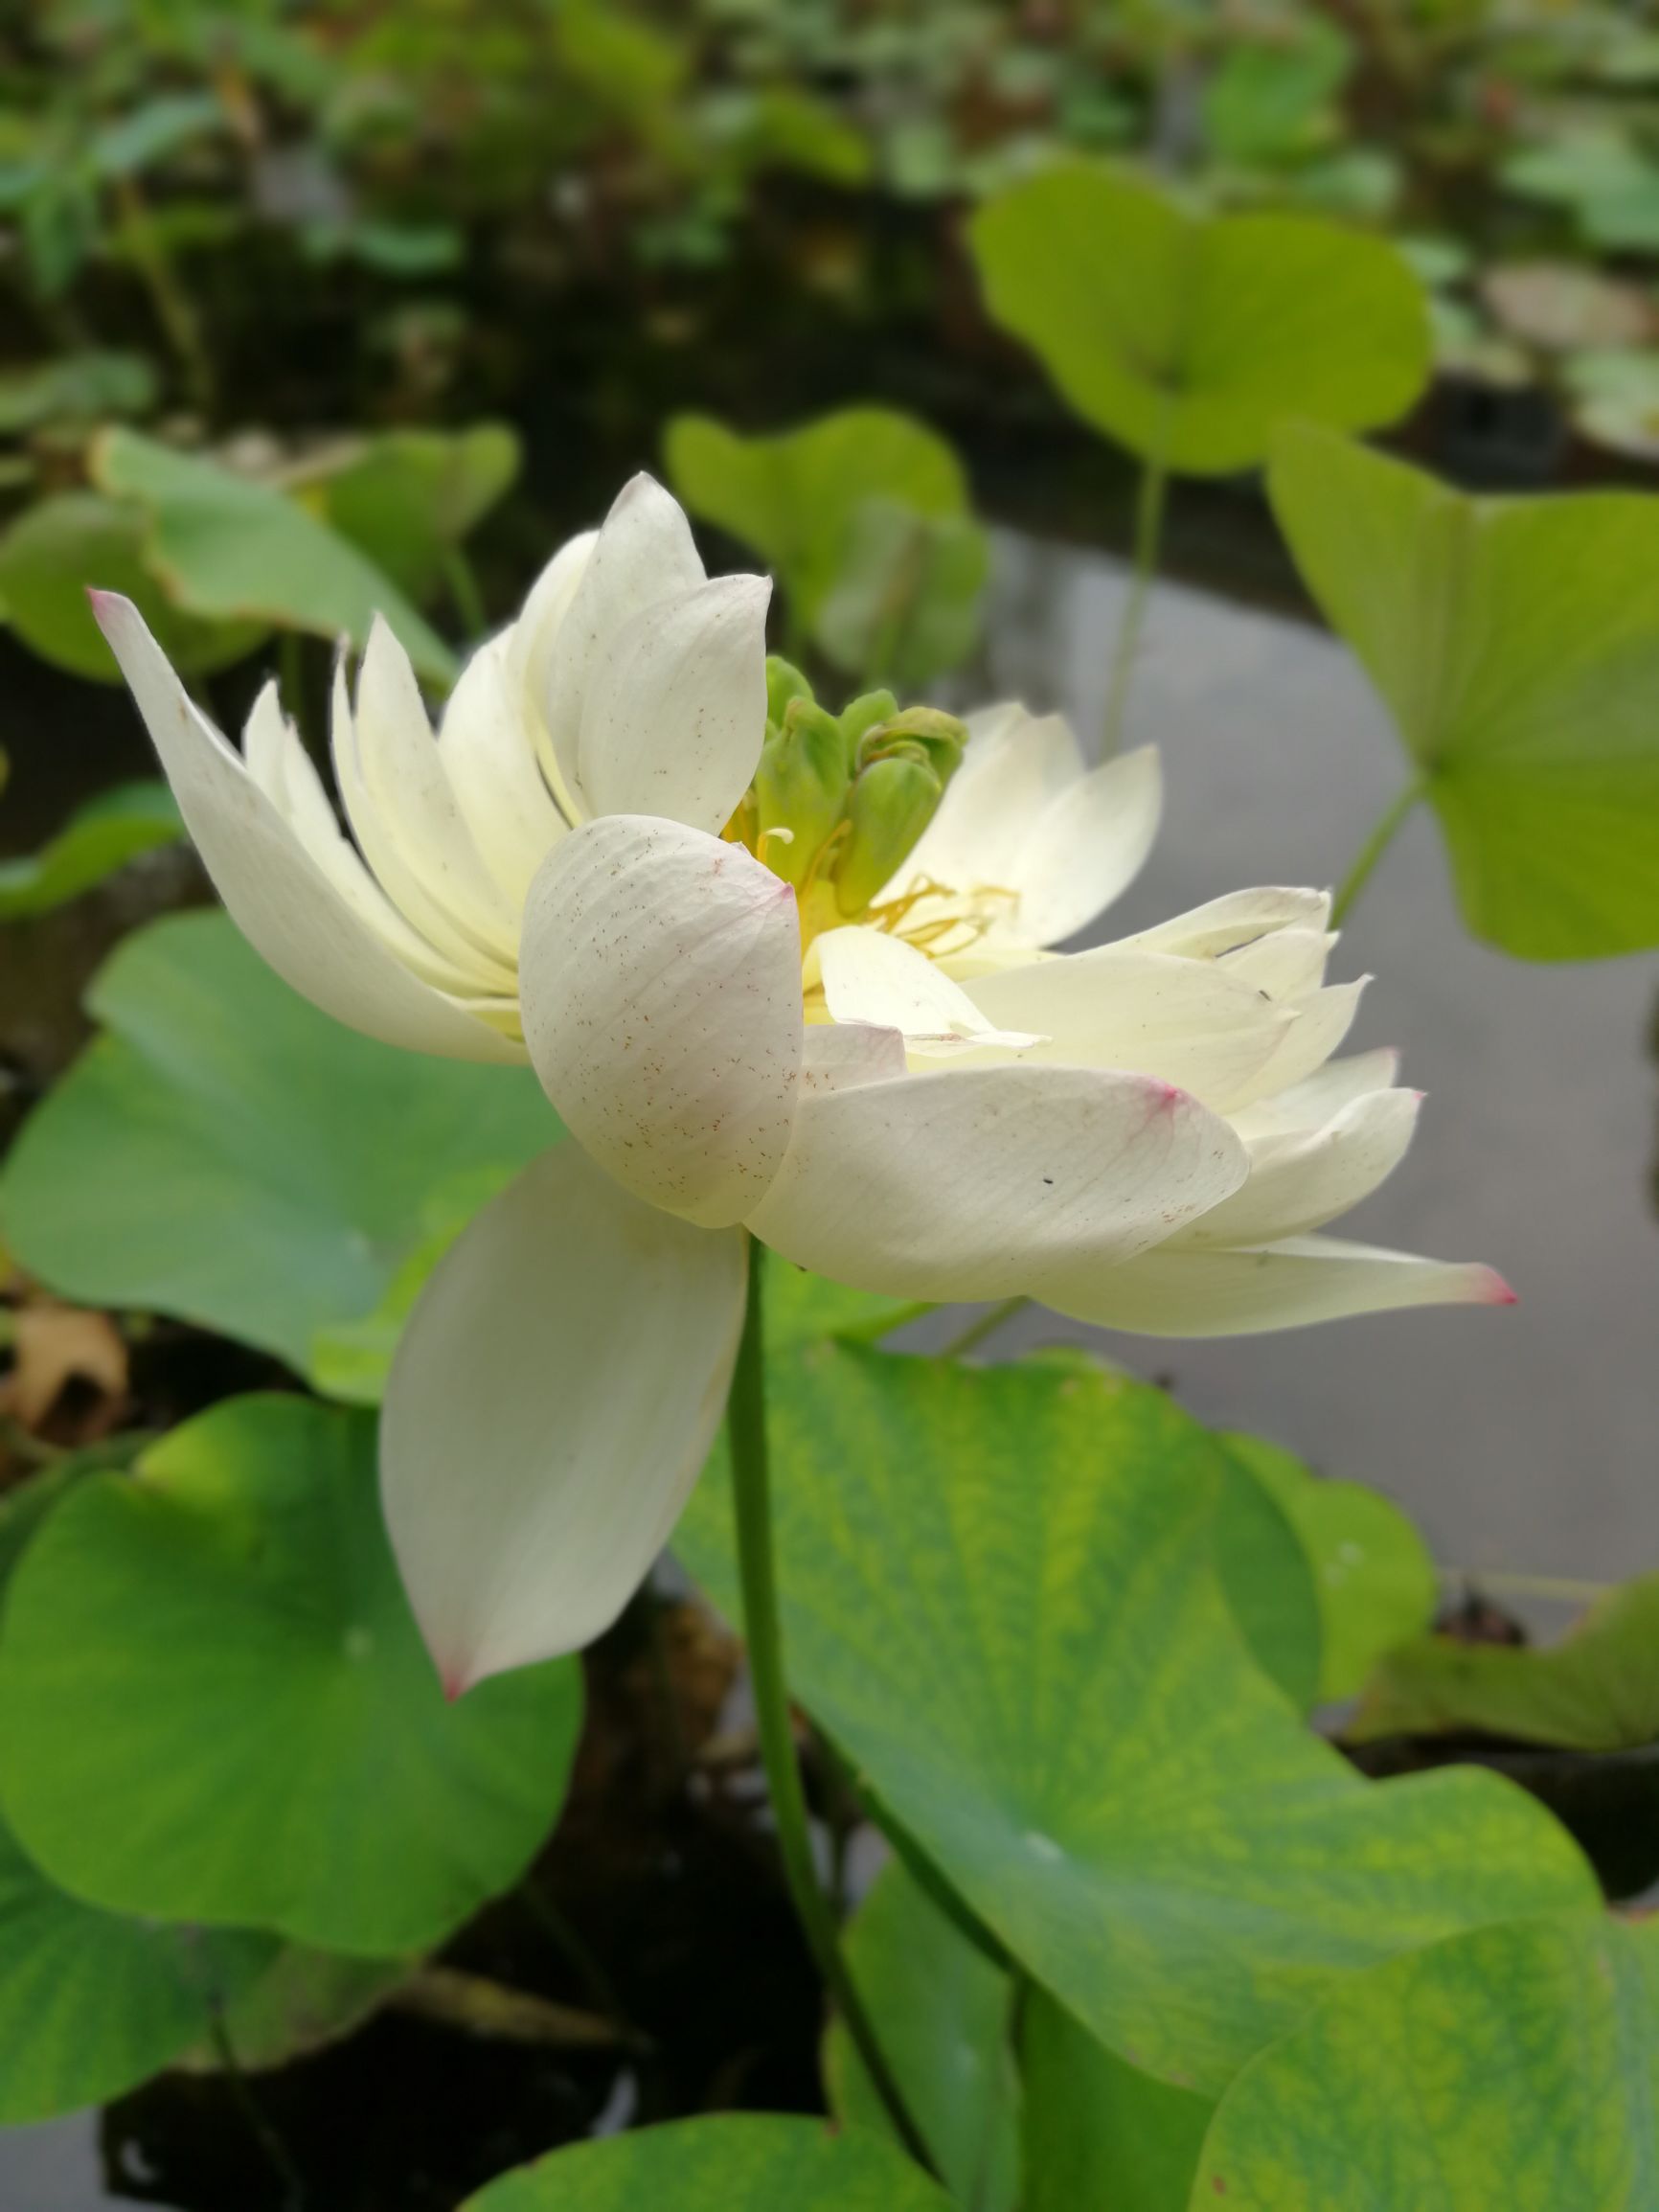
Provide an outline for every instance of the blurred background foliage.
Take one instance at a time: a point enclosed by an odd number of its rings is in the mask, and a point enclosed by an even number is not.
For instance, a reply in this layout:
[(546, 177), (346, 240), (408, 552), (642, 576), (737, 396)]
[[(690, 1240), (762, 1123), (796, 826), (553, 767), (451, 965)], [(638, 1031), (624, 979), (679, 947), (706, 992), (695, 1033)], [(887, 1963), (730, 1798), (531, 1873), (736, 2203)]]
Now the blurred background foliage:
[[(749, 434), (867, 392), (921, 415), (968, 449), (984, 488), (1017, 503), (1033, 433), (1076, 436), (1050, 392), (986, 318), (965, 239), (975, 203), (1067, 155), (1106, 155), (1213, 210), (1299, 209), (1393, 238), (1429, 297), (1440, 379), (1434, 434), (1457, 473), (1521, 482), (1609, 473), (1650, 458), (1659, 438), (1659, 38), (1642, 9), (1575, 0), (1142, 0), (978, 5), (978, 0), (702, 0), (689, 7), (573, 0), (331, 0), (303, 9), (275, 0), (46, 0), (0, 38), (0, 607), (28, 650), (80, 676), (112, 675), (78, 595), (89, 576), (133, 592), (193, 671), (223, 669), (280, 630), (359, 636), (369, 604), (385, 605), (432, 681), (453, 672), (433, 626), (465, 636), (504, 611), (552, 534), (586, 517), (688, 401)], [(875, 626), (871, 574), (936, 577), (938, 657), (956, 657), (984, 559), (935, 487), (913, 510), (859, 514), (843, 576), (815, 552), (807, 619), (831, 659), (858, 673)], [(1104, 459), (1052, 497), (1099, 516)]]

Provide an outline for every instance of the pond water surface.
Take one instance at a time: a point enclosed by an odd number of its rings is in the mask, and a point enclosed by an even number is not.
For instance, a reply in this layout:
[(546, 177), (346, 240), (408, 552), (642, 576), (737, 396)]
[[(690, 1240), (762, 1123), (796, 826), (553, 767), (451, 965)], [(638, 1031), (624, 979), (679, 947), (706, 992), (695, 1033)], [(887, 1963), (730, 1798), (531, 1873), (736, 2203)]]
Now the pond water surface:
[[(1422, 809), (1409, 819), (1353, 910), (1330, 974), (1375, 974), (1349, 1045), (1401, 1047), (1402, 1080), (1428, 1093), (1412, 1153), (1379, 1193), (1340, 1223), (1342, 1236), (1498, 1267), (1520, 1294), (1514, 1309), (1425, 1311), (1345, 1321), (1284, 1335), (1184, 1344), (1093, 1336), (1126, 1365), (1165, 1376), (1204, 1419), (1264, 1432), (1329, 1472), (1373, 1482), (1414, 1513), (1444, 1563), (1601, 1581), (1659, 1563), (1659, 1230), (1653, 1206), (1659, 1077), (1650, 1055), (1659, 965), (1651, 955), (1573, 968), (1525, 965), (1472, 940), (1460, 924), (1435, 820)], [(1143, 875), (1091, 936), (1116, 936), (1245, 883), (1333, 883), (1406, 775), (1386, 714), (1345, 650), (1308, 627), (1170, 585), (1154, 597), (1131, 701), (1127, 741), (1159, 743), (1168, 792), (1162, 834)], [(1070, 708), (1085, 740), (1100, 724), (1107, 655), (1124, 590), (1121, 566), (1104, 558), (1008, 537), (1002, 541), (989, 670), (995, 690)], [(1094, 1335), (1034, 1313), (1011, 1324), (996, 1348)]]

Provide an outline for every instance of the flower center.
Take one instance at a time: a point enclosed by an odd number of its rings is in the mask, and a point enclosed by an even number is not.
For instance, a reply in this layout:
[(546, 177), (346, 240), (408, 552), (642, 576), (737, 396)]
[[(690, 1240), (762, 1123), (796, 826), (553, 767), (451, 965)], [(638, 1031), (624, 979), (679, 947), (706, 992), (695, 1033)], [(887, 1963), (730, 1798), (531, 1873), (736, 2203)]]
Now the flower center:
[(925, 706), (901, 710), (890, 691), (862, 695), (834, 716), (818, 703), (800, 671), (774, 655), (767, 663), (769, 720), (756, 779), (724, 832), (796, 889), (805, 953), (818, 935), (853, 922), (899, 929), (917, 895), (882, 901), (881, 895), (922, 837), (961, 760), (967, 732), (956, 718)]

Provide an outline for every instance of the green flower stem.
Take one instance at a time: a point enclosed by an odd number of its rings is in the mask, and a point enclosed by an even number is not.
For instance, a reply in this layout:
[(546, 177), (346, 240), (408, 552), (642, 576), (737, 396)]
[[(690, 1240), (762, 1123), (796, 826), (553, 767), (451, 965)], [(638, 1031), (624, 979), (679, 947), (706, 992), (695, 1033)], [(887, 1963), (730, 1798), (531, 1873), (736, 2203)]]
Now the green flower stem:
[(1399, 827), (1423, 794), (1424, 787), (1420, 780), (1410, 784), (1400, 792), (1371, 832), (1335, 895), (1330, 919), (1333, 927), (1341, 925)]
[(961, 1358), (983, 1344), (1016, 1313), (1033, 1302), (1026, 1294), (1017, 1294), (1001, 1302), (967, 1325), (941, 1349), (941, 1357)]
[(464, 632), (464, 642), (469, 646), (482, 640), (489, 627), (476, 574), (466, 554), (458, 544), (444, 550), (442, 563), (443, 576)]
[(888, 684), (896, 690), (900, 652), (912, 626), (922, 581), (921, 567), (925, 552), (924, 527), (919, 520), (906, 542), (903, 558), (879, 611), (860, 689), (867, 694)]
[(208, 2006), (209, 2041), (231, 2095), (253, 2138), (281, 2185), (283, 2212), (301, 2212), (307, 2201), (306, 2186), (282, 2134), (267, 2116), (239, 2062), (225, 2020), (223, 2001), (216, 1992), (210, 1995)]
[(203, 412), (212, 412), (216, 398), (216, 376), (195, 306), (157, 228), (148, 201), (135, 175), (119, 178), (115, 193), (123, 222), (125, 241), (131, 262), (149, 295), (154, 312), (187, 379), (193, 403)]
[(876, 2039), (874, 2025), (845, 1963), (835, 1919), (818, 1880), (812, 1853), (807, 1805), (793, 1739), (776, 1584), (766, 1424), (762, 1304), (762, 1246), (750, 1240), (748, 1303), (727, 1412), (745, 1632), (760, 1742), (787, 1886), (816, 1964), (903, 2145), (920, 2165), (937, 2176), (937, 2168)]
[(1151, 583), (1159, 559), (1169, 470), (1164, 455), (1164, 430), (1161, 422), (1153, 446), (1143, 465), (1138, 485), (1132, 578), (1114, 643), (1102, 733), (1102, 758), (1113, 758), (1120, 749), (1131, 680)]

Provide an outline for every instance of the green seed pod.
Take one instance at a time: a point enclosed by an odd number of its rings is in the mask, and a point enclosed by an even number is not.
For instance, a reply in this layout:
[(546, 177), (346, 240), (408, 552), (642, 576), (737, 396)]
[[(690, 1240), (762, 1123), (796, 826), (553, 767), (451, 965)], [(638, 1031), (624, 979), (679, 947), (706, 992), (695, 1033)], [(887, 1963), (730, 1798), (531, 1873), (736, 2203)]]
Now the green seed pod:
[[(767, 865), (798, 888), (805, 882), (821, 849), (840, 819), (848, 787), (845, 743), (838, 721), (808, 699), (796, 696), (785, 704), (781, 726), (772, 730), (763, 746), (754, 784), (760, 843)], [(788, 839), (768, 834), (781, 830), (790, 832)]]
[(864, 695), (850, 702), (843, 710), (839, 718), (847, 748), (850, 774), (854, 771), (860, 741), (870, 729), (894, 718), (898, 712), (897, 697), (890, 691), (880, 690)]
[(812, 702), (813, 694), (806, 676), (792, 664), (779, 655), (768, 655), (765, 663), (768, 726), (781, 726), (789, 704), (798, 698)]
[(915, 706), (865, 729), (858, 741), (853, 764), (858, 772), (883, 758), (895, 756), (924, 759), (944, 785), (961, 763), (967, 733), (960, 719), (940, 710)]
[(835, 871), (836, 902), (841, 915), (850, 919), (864, 911), (920, 839), (943, 797), (945, 783), (925, 758), (911, 757), (909, 748), (875, 761), (859, 774), (846, 802), (850, 834)]

